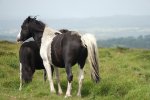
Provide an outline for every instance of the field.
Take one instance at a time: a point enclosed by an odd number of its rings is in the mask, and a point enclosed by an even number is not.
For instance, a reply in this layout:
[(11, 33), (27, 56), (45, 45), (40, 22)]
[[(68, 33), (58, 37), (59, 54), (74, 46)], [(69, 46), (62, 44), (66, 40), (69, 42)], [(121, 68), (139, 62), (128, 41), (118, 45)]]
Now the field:
[[(131, 49), (118, 47), (116, 48), (99, 48), (99, 54), (100, 70), (101, 82), (98, 84), (93, 83), (91, 80), (90, 75), (89, 64), (87, 63), (85, 67), (85, 78), (83, 84), (82, 92), (82, 96), (81, 98), (76, 96), (78, 85), (78, 67), (76, 64), (73, 68), (73, 73), (74, 77), (72, 91), (72, 97), (66, 99), (69, 100), (150, 100), (150, 50), (140, 49)], [(0, 100), (35, 100), (33, 99), (40, 100), (56, 100), (65, 99), (64, 97), (65, 95), (67, 83), (65, 70), (64, 69), (60, 69), (61, 84), (63, 91), (63, 95), (60, 96), (56, 94), (52, 94), (49, 92), (49, 88), (48, 81), (44, 82), (43, 76), (43, 72), (42, 70), (38, 71), (36, 71), (32, 82), (23, 86), (23, 90), (19, 92), (19, 71), (18, 52), (20, 45), (18, 44), (8, 42), (4, 41), (0, 41)], [(56, 81), (54, 76), (55, 87), (57, 91), (57, 86)]]

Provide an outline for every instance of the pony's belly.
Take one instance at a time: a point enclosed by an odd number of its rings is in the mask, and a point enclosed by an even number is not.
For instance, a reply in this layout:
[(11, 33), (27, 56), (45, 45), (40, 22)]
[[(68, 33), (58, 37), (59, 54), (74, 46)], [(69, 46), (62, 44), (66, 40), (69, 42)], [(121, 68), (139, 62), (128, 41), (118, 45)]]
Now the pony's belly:
[(55, 59), (55, 57), (52, 57), (52, 63), (55, 67), (56, 66), (60, 68), (64, 68), (65, 66), (64, 62), (60, 59)]

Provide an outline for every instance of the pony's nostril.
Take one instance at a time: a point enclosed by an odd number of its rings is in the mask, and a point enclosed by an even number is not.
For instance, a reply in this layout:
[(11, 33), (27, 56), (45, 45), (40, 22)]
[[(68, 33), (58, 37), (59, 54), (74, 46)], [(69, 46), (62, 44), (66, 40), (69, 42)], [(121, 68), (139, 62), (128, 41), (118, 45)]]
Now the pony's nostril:
[(21, 43), (23, 41), (19, 38), (18, 38), (15, 40), (19, 43)]

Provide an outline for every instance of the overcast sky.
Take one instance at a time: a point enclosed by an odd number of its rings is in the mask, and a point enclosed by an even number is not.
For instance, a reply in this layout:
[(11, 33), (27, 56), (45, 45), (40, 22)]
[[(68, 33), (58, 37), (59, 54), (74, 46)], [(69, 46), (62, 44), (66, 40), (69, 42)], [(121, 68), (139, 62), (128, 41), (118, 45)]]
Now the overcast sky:
[(56, 19), (69, 18), (79, 18), (98, 17), (110, 16), (121, 15), (150, 15), (150, 0), (0, 0), (0, 20), (7, 19), (21, 19), (25, 18), (29, 15), (38, 15), (42, 18)]

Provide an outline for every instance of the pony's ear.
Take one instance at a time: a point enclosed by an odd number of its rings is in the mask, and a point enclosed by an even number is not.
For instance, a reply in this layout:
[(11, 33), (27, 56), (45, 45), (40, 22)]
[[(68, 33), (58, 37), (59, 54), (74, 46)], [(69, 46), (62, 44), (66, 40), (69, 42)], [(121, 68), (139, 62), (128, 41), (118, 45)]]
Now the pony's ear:
[(27, 20), (28, 22), (32, 19), (31, 16), (28, 16)]
[(34, 16), (35, 21), (37, 18), (37, 16)]
[(35, 15), (37, 16), (34, 16), (35, 21), (39, 15)]

